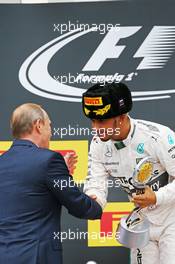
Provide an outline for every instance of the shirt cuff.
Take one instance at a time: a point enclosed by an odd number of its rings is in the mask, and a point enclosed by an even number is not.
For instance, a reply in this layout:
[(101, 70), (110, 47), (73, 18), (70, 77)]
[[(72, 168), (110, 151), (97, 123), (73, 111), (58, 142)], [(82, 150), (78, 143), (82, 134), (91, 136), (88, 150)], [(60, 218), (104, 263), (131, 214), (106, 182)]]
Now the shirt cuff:
[(96, 201), (102, 208), (103, 210), (104, 208), (105, 207), (107, 202), (106, 199), (102, 198), (100, 194), (97, 194), (94, 190), (94, 193), (91, 189), (90, 191), (86, 191), (85, 194), (89, 196), (96, 195), (97, 197)]
[(157, 206), (161, 205), (163, 200), (163, 195), (161, 191), (160, 193), (160, 189), (159, 191), (155, 192), (156, 198), (156, 206)]

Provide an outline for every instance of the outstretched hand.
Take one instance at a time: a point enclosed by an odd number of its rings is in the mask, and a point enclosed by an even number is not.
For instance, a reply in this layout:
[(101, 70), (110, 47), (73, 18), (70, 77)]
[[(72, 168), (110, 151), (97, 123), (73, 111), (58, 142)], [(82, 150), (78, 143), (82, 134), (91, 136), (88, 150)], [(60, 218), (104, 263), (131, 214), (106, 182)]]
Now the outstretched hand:
[(78, 160), (77, 158), (78, 158), (75, 153), (71, 152), (68, 152), (64, 157), (65, 162), (68, 168), (70, 174), (73, 175), (74, 171), (76, 168), (76, 164)]

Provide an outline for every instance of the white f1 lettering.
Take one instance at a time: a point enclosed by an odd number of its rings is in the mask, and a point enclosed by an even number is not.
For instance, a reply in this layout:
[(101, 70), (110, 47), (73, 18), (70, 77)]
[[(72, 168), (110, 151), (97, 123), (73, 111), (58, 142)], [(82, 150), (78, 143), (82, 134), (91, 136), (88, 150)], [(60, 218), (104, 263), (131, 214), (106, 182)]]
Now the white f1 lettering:
[(129, 26), (127, 27), (117, 27), (111, 28), (95, 51), (92, 56), (84, 67), (82, 71), (98, 71), (106, 60), (106, 59), (113, 58), (118, 58), (125, 48), (127, 46), (123, 45), (119, 46), (115, 45), (123, 38), (126, 38), (134, 34), (143, 27), (141, 26)]
[[(136, 52), (133, 57), (136, 58), (143, 58), (143, 59), (138, 66), (136, 70), (150, 69), (159, 68), (163, 68), (166, 63), (171, 56), (175, 49), (175, 26), (154, 26), (151, 31), (143, 42), (139, 49)], [(107, 59), (111, 59), (118, 58), (126, 47), (125, 45), (116, 45), (121, 39), (126, 38), (134, 34), (142, 28), (142, 26), (130, 26), (126, 27), (116, 27), (112, 28), (106, 35), (89, 60), (84, 67), (82, 71), (98, 71), (102, 66)]]

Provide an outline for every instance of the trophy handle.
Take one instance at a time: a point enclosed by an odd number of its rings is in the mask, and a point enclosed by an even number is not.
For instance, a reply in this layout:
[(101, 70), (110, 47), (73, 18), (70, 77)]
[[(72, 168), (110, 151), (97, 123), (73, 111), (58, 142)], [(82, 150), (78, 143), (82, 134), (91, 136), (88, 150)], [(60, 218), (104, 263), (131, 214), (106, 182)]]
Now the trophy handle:
[[(132, 227), (139, 223), (143, 220), (143, 216), (141, 214), (141, 208), (139, 207), (135, 207), (129, 215), (126, 220), (126, 224), (128, 228), (131, 227)], [(145, 193), (145, 189), (143, 188), (136, 188), (135, 191), (136, 191), (136, 195), (144, 194)]]
[(144, 218), (143, 217), (141, 213), (141, 208), (139, 207), (135, 207), (137, 208), (134, 208), (127, 218), (126, 220), (126, 224), (128, 228), (132, 228), (133, 227), (139, 223), (143, 221)]

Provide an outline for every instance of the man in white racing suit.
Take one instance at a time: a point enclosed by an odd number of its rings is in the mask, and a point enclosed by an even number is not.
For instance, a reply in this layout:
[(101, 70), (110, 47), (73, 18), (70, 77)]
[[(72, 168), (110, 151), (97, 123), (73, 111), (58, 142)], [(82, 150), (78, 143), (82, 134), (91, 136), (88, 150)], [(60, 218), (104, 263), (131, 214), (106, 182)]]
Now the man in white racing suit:
[[(131, 259), (132, 264), (175, 264), (175, 183), (174, 179), (175, 175), (175, 137), (174, 132), (167, 127), (159, 124), (142, 120), (136, 120), (129, 117), (127, 113), (131, 110), (132, 104), (131, 93), (125, 84), (120, 83), (104, 84), (103, 86), (96, 84), (83, 94), (83, 110), (86, 116), (92, 120), (92, 127), (96, 129), (98, 135), (93, 138), (90, 146), (88, 174), (84, 188), (85, 193), (98, 201), (104, 209), (107, 200), (108, 188), (108, 176), (117, 177), (120, 181), (121, 186), (133, 199), (134, 203), (142, 207), (143, 214), (147, 216), (150, 223), (150, 241), (144, 248), (132, 250)], [(132, 176), (134, 169), (140, 160), (147, 156), (151, 156), (155, 161), (153, 174), (148, 187), (146, 189), (144, 194), (136, 195), (135, 190), (132, 184)]]

